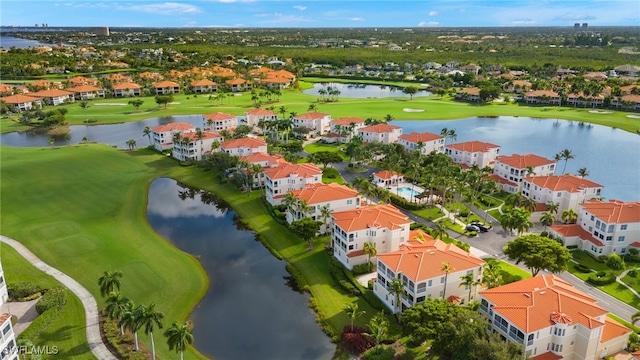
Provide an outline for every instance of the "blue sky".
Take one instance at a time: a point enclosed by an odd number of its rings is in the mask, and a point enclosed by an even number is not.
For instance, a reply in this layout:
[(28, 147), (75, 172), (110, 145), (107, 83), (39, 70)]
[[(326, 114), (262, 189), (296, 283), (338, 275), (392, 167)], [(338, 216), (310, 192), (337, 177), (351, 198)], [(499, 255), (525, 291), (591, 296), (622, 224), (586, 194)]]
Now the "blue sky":
[(47, 23), (51, 26), (174, 27), (447, 27), (480, 26), (569, 26), (576, 22), (586, 22), (594, 26), (637, 26), (640, 22), (640, 2), (636, 0), (405, 0), (387, 1), (365, 0), (325, 1), (263, 0), (211, 0), (189, 1), (158, 1), (152, 0), (118, 1), (107, 0), (69, 1), (48, 0), (44, 1), (20, 0), (1, 0), (0, 5), (0, 24), (26, 26)]

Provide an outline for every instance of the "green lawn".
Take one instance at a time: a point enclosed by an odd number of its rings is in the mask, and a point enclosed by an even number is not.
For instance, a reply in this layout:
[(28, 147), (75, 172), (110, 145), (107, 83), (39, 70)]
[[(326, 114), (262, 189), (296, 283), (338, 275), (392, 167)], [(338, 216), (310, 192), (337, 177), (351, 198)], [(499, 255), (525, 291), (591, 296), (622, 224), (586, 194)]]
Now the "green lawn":
[(336, 152), (342, 157), (344, 161), (349, 161), (349, 157), (341, 149), (344, 148), (344, 144), (324, 144), (316, 142), (311, 143), (304, 147), (304, 150), (309, 153), (314, 153), (322, 151)]
[[(124, 273), (122, 292), (137, 303), (157, 302), (157, 310), (165, 313), (167, 326), (176, 320), (185, 320), (190, 312), (207, 290), (208, 280), (202, 268), (195, 258), (178, 250), (152, 230), (145, 217), (148, 186), (153, 178), (171, 173), (190, 172), (188, 168), (177, 166), (175, 162), (146, 150), (130, 153), (119, 151), (105, 145), (83, 145), (54, 148), (21, 148), (1, 147), (2, 181), (0, 185), (2, 213), (1, 224), (2, 234), (20, 241), (44, 261), (66, 273), (82, 284), (95, 296), (100, 305), (105, 304), (99, 296), (97, 280), (104, 270), (120, 270)], [(163, 358), (176, 357), (169, 352), (165, 341), (158, 336), (156, 343), (159, 356)], [(46, 340), (51, 343), (66, 340), (70, 335), (65, 331), (51, 333)], [(188, 359), (203, 358), (192, 350), (186, 354)], [(148, 339), (141, 335), (141, 341), (148, 345)]]
[(531, 273), (517, 266), (512, 264), (505, 261), (500, 260), (499, 262), (500, 270), (500, 274), (505, 281), (515, 281), (532, 277)]
[(327, 168), (323, 170), (323, 177), (322, 179), (324, 184), (333, 183), (337, 183), (341, 185), (344, 184), (344, 180), (337, 170), (335, 168), (327, 167)]
[(412, 210), (411, 212), (421, 217), (426, 219), (433, 220), (441, 217), (444, 215), (441, 210), (437, 207), (432, 207), (419, 210)]
[[(67, 302), (56, 318), (45, 330), (33, 345), (40, 346), (57, 346), (60, 352), (58, 356), (68, 359), (81, 359), (94, 358), (89, 349), (86, 338), (85, 312), (81, 302), (72, 292), (68, 291)], [(31, 282), (43, 288), (50, 288), (63, 285), (52, 277), (39, 270), (28, 262), (12, 248), (5, 244), (0, 244), (0, 252), (2, 256), (2, 263), (6, 280), (9, 284), (22, 281)]]

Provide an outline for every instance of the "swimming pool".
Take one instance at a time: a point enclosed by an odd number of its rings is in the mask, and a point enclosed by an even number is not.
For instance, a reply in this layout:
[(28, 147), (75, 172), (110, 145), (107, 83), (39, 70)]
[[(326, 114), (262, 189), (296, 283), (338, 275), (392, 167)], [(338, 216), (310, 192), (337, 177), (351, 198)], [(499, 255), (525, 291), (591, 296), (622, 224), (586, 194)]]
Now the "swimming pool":
[(404, 197), (411, 199), (412, 199), (416, 196), (421, 194), (422, 191), (416, 191), (409, 187), (399, 187), (398, 189), (398, 193)]

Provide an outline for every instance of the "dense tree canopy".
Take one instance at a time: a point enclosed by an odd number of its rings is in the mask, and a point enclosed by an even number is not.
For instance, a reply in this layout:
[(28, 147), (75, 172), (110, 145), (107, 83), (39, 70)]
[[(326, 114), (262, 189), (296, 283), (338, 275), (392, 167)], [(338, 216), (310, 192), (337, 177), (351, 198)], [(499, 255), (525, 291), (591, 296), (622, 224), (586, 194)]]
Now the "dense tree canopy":
[(523, 263), (531, 272), (534, 277), (542, 270), (544, 270), (555, 273), (566, 270), (568, 263), (571, 259), (571, 255), (568, 249), (554, 240), (535, 234), (526, 234), (518, 237), (508, 243), (504, 248), (504, 252), (511, 260), (516, 260), (516, 264)]

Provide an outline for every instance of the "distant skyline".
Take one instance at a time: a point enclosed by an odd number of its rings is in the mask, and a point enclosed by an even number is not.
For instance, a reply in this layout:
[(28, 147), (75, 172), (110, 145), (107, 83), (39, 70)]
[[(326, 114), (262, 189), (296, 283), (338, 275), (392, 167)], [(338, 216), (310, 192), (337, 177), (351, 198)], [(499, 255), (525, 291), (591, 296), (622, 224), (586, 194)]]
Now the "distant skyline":
[(249, 0), (155, 1), (151, 0), (113, 1), (1, 0), (0, 5), (0, 23), (4, 26), (31, 26), (47, 23), (50, 27), (61, 26), (157, 27), (233, 27), (237, 28), (278, 27), (296, 28), (337, 27), (490, 27), (573, 26), (574, 22), (587, 23), (591, 26), (638, 26), (640, 22), (640, 3), (636, 0), (428, 0), (398, 0), (394, 1), (356, 0), (335, 1)]

